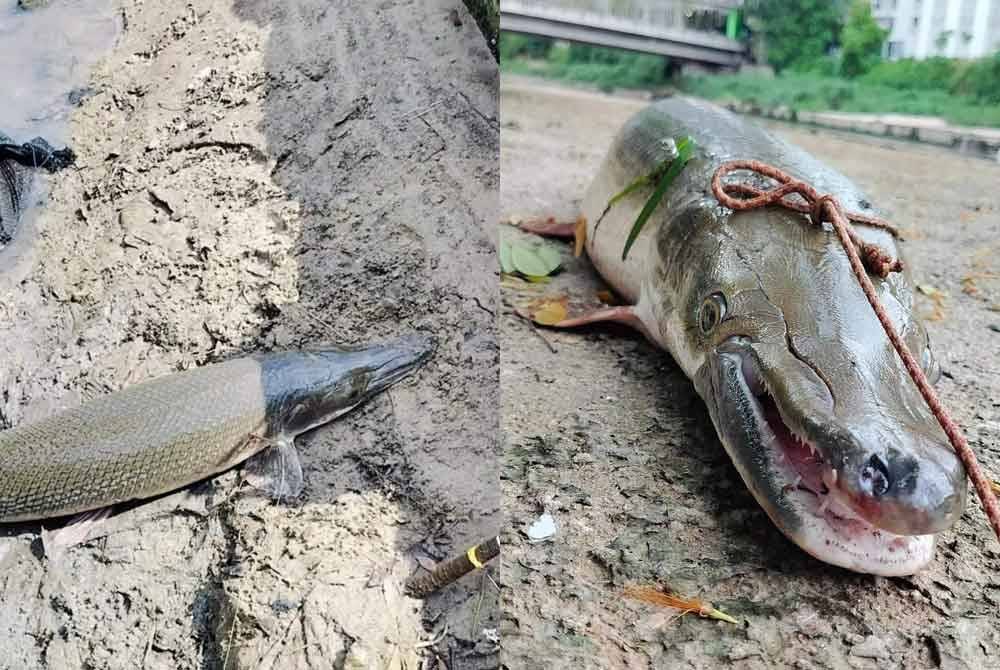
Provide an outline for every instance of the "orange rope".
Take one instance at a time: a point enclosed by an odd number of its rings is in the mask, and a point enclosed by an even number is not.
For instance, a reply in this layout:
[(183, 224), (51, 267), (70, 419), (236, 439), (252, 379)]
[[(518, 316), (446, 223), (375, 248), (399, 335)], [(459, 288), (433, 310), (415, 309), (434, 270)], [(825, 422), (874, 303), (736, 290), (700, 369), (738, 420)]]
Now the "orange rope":
[[(861, 241), (850, 223), (860, 223), (884, 229), (896, 235), (896, 230), (883, 220), (852, 212), (845, 212), (837, 199), (831, 195), (821, 195), (810, 185), (794, 178), (775, 167), (756, 160), (736, 160), (723, 163), (713, 175), (711, 188), (721, 205), (733, 210), (746, 210), (773, 205), (779, 205), (808, 215), (816, 226), (828, 221), (832, 224), (850, 261), (853, 272), (885, 332), (924, 399), (946, 434), (973, 484), (994, 532), (1000, 540), (1000, 507), (990, 485), (962, 432), (948, 414), (905, 343), (895, 330), (887, 313), (876, 295), (876, 290), (868, 276), (870, 272), (883, 278), (902, 269), (902, 263), (877, 246)], [(778, 182), (779, 186), (763, 191), (747, 183), (722, 183), (722, 177), (736, 170), (750, 170)], [(792, 194), (798, 194), (803, 201), (785, 199)]]

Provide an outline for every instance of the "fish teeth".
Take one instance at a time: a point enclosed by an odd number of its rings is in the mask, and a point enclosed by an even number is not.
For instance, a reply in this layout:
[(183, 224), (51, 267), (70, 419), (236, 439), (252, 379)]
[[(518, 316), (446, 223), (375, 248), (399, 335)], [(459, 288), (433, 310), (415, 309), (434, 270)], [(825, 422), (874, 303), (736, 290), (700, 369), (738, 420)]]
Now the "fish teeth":
[(823, 500), (818, 509), (817, 514), (822, 515), (824, 514), (828, 506), (830, 501), (830, 497), (828, 496), (823, 496)]

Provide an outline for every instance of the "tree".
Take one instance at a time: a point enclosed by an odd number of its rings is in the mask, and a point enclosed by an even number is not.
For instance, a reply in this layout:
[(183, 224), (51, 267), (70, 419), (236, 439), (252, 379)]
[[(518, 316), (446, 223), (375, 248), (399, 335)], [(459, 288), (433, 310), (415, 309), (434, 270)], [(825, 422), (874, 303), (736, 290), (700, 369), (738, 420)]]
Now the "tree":
[(882, 46), (889, 32), (881, 27), (872, 16), (870, 3), (864, 0), (854, 0), (851, 5), (847, 20), (842, 31), (842, 54), (841, 73), (850, 79), (866, 73), (881, 60)]
[(763, 36), (767, 62), (777, 71), (789, 68), (809, 69), (824, 58), (830, 48), (837, 40), (843, 16), (843, 5), (841, 0), (760, 0), (747, 4), (749, 26)]

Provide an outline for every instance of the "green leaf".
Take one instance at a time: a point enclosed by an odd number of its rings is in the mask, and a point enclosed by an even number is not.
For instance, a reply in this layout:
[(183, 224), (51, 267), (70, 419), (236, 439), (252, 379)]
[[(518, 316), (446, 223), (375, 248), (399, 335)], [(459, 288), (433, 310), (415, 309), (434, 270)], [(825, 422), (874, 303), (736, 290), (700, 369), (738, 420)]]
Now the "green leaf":
[(536, 247), (536, 252), (541, 260), (552, 269), (546, 274), (550, 274), (556, 270), (561, 266), (561, 256), (560, 251), (553, 246), (546, 244), (542, 244)]
[[(683, 137), (677, 144), (677, 156), (669, 162), (667, 169), (663, 171), (664, 164), (662, 164), (647, 177), (647, 182), (654, 179), (662, 172), (655, 189), (638, 216), (635, 223), (629, 233), (622, 254), (622, 261), (626, 260), (628, 252), (652, 213), (661, 201), (667, 190), (693, 155), (695, 143), (691, 137)], [(636, 182), (625, 189), (632, 189)]]
[(499, 255), (501, 270), (503, 274), (511, 274), (515, 272), (515, 269), (512, 258), (512, 251), (510, 242), (502, 238), (501, 237), (499, 249)]
[(525, 280), (531, 283), (547, 283), (550, 281), (550, 277), (546, 276), (522, 275)]
[(633, 192), (651, 183), (656, 176), (672, 162), (672, 160), (667, 160), (657, 168), (657, 171), (649, 175), (643, 175), (637, 178), (624, 189), (610, 199), (606, 207), (605, 212), (613, 206), (619, 201)]
[(552, 250), (544, 245), (530, 244), (520, 244), (514, 243), (511, 247), (511, 260), (516, 271), (526, 276), (535, 277), (545, 277), (556, 271), (560, 265), (560, 259), (558, 251)]

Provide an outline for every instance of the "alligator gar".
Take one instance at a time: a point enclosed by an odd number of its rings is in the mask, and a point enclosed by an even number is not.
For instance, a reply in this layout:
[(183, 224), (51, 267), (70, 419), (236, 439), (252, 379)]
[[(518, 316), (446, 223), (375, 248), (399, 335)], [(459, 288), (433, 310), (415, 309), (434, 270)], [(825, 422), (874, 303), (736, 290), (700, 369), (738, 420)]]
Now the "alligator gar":
[(266, 449), (258, 458), (279, 464), (267, 486), (274, 493), (293, 496), (302, 490), (301, 468), (293, 446), (294, 437), (333, 420), (418, 368), (430, 355), (434, 342), (425, 336), (411, 336), (380, 345), (357, 349), (329, 348), (248, 356), (176, 373), (131, 386), (38, 421), (0, 432), (0, 522), (16, 522), (82, 513), (127, 501), (157, 496), (223, 472)]
[[(633, 116), (618, 134), (586, 194), (581, 210), (587, 221), (586, 252), (597, 270), (632, 306), (606, 309), (559, 325), (573, 325), (610, 319), (630, 323), (674, 357), (707, 405), (718, 436), (750, 491), (778, 528), (805, 551), (826, 562), (861, 572), (885, 575), (913, 574), (932, 559), (936, 534), (952, 525), (962, 514), (966, 497), (965, 471), (893, 349), (852, 274), (847, 257), (830, 226), (814, 226), (805, 216), (777, 206), (735, 213), (720, 206), (709, 189), (713, 173), (725, 160), (756, 159), (770, 164), (838, 198), (846, 210), (876, 214), (854, 183), (813, 157), (732, 114), (710, 104), (674, 96), (650, 106)], [(915, 312), (910, 277), (904, 272), (872, 280), (897, 329), (932, 381), (940, 375), (926, 331)], [(672, 158), (681, 137), (695, 139), (695, 153), (669, 188), (624, 261), (625, 240), (651, 192), (643, 188), (609, 205), (613, 197)], [(888, 231), (857, 225), (858, 236), (898, 257), (902, 250)]]

